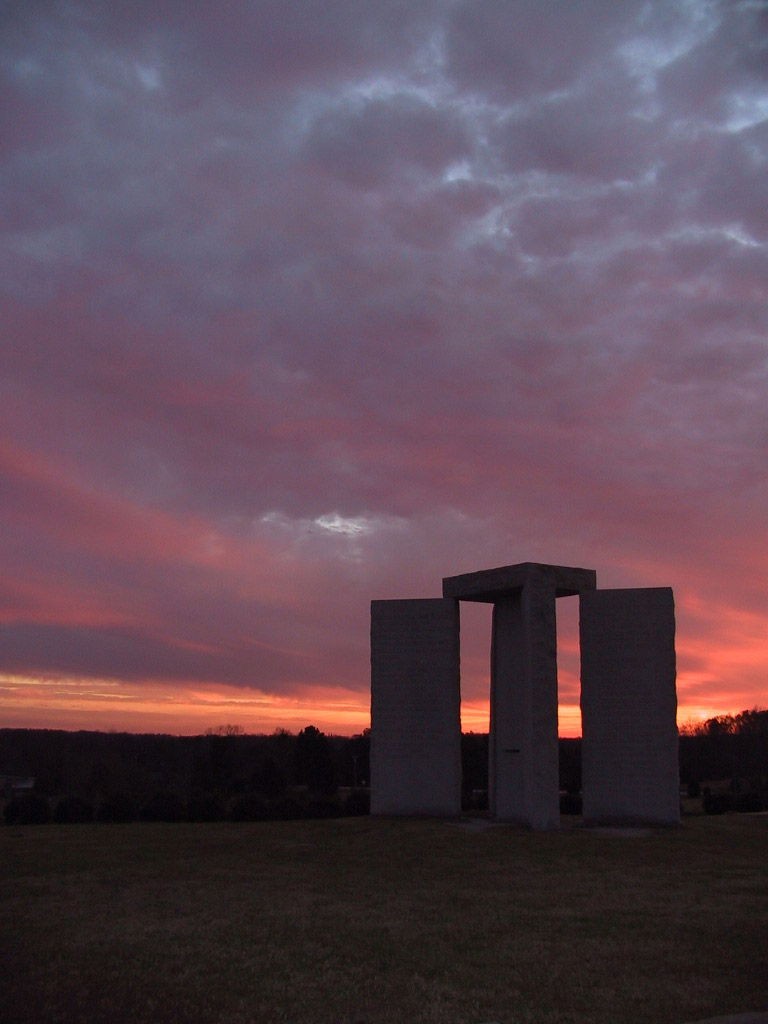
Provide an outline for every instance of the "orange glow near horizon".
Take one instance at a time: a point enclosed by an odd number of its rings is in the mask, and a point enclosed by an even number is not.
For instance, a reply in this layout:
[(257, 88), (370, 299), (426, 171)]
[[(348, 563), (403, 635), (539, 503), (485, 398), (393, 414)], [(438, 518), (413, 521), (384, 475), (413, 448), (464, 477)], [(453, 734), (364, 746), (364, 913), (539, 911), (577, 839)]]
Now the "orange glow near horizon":
[[(294, 696), (276, 696), (252, 690), (223, 686), (171, 686), (163, 683), (133, 684), (112, 680), (50, 679), (5, 675), (0, 678), (0, 699), (2, 703), (2, 727), (159, 733), (193, 736), (226, 724), (239, 725), (246, 733), (270, 733), (282, 728), (294, 733), (310, 724), (332, 735), (356, 735), (370, 726), (369, 695), (339, 688), (323, 687), (306, 688)], [(691, 725), (719, 715), (736, 714), (755, 703), (736, 706), (732, 701), (718, 706), (710, 700), (706, 702), (682, 699), (678, 709), (678, 725)], [(472, 699), (461, 701), (461, 725), (464, 732), (485, 733), (489, 726), (489, 701)], [(562, 702), (558, 708), (559, 736), (569, 738), (581, 736), (581, 715), (578, 703)]]
[[(280, 728), (295, 732), (311, 724), (332, 735), (355, 735), (370, 726), (370, 700), (368, 691), (341, 687), (294, 685), (292, 695), (278, 695), (254, 689), (214, 683), (206, 684), (152, 680), (137, 682), (105, 678), (31, 676), (20, 673), (0, 675), (0, 723), (3, 727), (167, 733), (190, 736), (229, 723), (251, 733), (271, 733)], [(758, 616), (732, 612), (721, 616), (717, 643), (700, 639), (712, 613), (689, 597), (678, 602), (698, 620), (699, 637), (686, 634), (678, 637), (678, 724), (684, 726), (766, 704), (759, 685), (765, 658), (764, 625)], [(488, 673), (489, 615), (469, 612), (462, 633), (462, 689), (461, 721), (464, 732), (487, 733), (489, 725)], [(558, 712), (560, 736), (569, 738), (581, 735), (577, 604), (562, 601), (563, 614), (558, 624), (560, 706)], [(743, 681), (740, 685), (722, 685), (735, 677)]]
[(248, 733), (270, 733), (282, 728), (294, 732), (312, 724), (326, 732), (339, 735), (355, 735), (370, 725), (369, 701), (341, 688), (321, 688), (293, 697), (283, 697), (227, 686), (170, 686), (158, 683), (134, 685), (112, 680), (55, 680), (5, 676), (0, 678), (4, 727), (139, 732), (160, 732), (181, 735), (195, 735), (225, 724), (237, 725)]

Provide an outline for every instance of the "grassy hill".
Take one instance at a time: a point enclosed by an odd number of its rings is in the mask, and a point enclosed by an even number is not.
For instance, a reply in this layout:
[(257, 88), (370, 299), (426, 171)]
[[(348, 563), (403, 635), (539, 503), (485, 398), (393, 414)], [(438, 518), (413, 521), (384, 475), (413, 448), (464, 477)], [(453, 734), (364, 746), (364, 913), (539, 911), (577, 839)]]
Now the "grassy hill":
[(530, 833), (499, 825), (477, 830), (454, 823), (360, 818), (276, 823), (5, 827), (0, 830), (3, 905), (0, 944), (4, 957), (0, 1019), (6, 1023), (229, 1024), (288, 1022), (295, 1024), (476, 1024), (486, 1023), (672, 1024), (713, 1015), (768, 1007), (768, 816), (745, 815), (689, 818), (681, 829), (635, 835), (607, 834), (572, 828), (555, 834)]

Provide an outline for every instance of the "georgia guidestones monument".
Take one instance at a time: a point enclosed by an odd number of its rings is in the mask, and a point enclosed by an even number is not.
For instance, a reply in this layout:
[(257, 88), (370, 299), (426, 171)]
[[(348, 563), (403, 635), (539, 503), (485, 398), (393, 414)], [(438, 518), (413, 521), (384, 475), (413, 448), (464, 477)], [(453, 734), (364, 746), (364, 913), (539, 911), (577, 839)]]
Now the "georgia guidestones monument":
[(490, 676), (489, 803), (493, 817), (539, 829), (559, 827), (556, 598), (578, 595), (580, 610), (583, 814), (585, 823), (671, 825), (679, 823), (679, 795), (674, 602), (671, 588), (597, 589), (593, 570), (527, 562), (443, 579), (442, 598), (371, 601), (371, 808), (372, 814), (458, 816), (461, 806), (460, 647), (459, 602), (476, 601), (493, 604)]

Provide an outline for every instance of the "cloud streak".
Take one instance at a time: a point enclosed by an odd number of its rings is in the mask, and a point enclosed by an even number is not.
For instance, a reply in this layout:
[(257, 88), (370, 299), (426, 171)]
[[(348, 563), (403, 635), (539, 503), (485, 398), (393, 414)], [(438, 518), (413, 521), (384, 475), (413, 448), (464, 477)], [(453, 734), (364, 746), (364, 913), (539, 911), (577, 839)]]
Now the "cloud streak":
[[(768, 441), (768, 22), (765, 7), (755, 3), (516, 5), (494, 2), (232, 4), (216, 12), (168, 1), (141, 13), (119, 1), (103, 10), (61, 1), (38, 10), (13, 2), (0, 11), (2, 80), (0, 285), (4, 310), (0, 368), (2, 535), (0, 670), (10, 678), (106, 680), (190, 696), (202, 685), (303, 703), (309, 719), (340, 686), (366, 724), (368, 600), (436, 594), (442, 576), (526, 559), (595, 567), (602, 586), (673, 585), (677, 595), (681, 702), (691, 715), (764, 703), (766, 658), (759, 632), (768, 615), (765, 587)], [(486, 699), (485, 628), (467, 616), (464, 691), (470, 703)], [(578, 701), (572, 621), (563, 638), (563, 703)]]

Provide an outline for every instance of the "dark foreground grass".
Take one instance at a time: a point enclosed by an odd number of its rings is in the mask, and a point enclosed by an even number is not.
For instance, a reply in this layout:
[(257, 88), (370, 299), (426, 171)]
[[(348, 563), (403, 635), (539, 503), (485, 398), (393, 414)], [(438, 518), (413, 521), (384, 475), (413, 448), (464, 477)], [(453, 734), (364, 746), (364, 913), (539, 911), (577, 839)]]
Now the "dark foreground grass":
[(768, 817), (691, 818), (682, 829), (631, 837), (570, 830), (554, 834), (533, 834), (501, 826), (475, 832), (451, 823), (362, 819), (252, 824), (47, 826), (0, 828), (2, 876), (0, 1019), (15, 1024), (123, 1024), (289, 1022), (296, 1024), (476, 1024), (483, 1021), (599, 1024), (670, 1024), (723, 1013), (768, 1008)]

